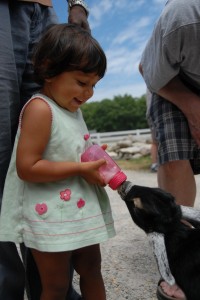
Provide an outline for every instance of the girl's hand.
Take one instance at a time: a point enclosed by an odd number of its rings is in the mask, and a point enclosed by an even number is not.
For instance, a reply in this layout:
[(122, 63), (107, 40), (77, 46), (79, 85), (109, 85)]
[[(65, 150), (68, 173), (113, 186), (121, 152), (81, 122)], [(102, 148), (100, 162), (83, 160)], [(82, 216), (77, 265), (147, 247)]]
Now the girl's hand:
[(106, 163), (106, 161), (105, 159), (101, 159), (93, 162), (85, 162), (81, 163), (81, 170), (80, 174), (88, 183), (93, 184), (97, 184), (101, 186), (106, 186), (106, 184), (102, 176), (100, 175), (99, 168)]

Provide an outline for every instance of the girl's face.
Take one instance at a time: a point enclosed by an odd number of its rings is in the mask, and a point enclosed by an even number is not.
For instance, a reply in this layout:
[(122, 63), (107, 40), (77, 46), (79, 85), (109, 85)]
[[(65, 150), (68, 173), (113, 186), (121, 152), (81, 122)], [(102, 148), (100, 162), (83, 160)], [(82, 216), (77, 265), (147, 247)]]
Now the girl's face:
[(52, 78), (46, 80), (42, 92), (47, 96), (53, 100), (60, 106), (65, 109), (69, 110), (71, 112), (75, 112), (83, 104), (90, 98), (93, 96), (93, 91), (95, 84), (100, 80), (99, 76), (93, 73), (85, 73), (81, 71), (70, 71), (68, 72), (64, 72)]

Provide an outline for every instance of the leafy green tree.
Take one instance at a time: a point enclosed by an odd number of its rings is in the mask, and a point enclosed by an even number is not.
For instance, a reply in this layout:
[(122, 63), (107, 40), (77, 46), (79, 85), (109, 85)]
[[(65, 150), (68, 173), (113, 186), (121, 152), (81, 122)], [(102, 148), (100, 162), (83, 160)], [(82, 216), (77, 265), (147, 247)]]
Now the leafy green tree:
[(145, 95), (139, 98), (134, 98), (131, 96), (126, 94), (123, 96), (117, 96), (112, 99), (105, 99), (101, 101), (95, 102), (85, 103), (82, 108), (82, 111), (89, 130), (95, 130), (98, 132), (119, 131), (124, 130), (132, 130), (137, 129), (148, 128), (148, 124), (146, 118), (146, 100)]

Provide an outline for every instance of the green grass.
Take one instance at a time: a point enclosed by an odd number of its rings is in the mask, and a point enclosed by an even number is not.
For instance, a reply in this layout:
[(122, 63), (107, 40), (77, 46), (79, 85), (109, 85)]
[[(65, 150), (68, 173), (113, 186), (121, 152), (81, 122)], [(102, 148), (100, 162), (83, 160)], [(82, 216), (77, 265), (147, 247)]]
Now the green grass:
[(120, 167), (121, 169), (128, 170), (149, 170), (149, 169), (151, 165), (151, 160), (150, 155), (136, 159), (124, 160), (117, 160), (116, 162)]

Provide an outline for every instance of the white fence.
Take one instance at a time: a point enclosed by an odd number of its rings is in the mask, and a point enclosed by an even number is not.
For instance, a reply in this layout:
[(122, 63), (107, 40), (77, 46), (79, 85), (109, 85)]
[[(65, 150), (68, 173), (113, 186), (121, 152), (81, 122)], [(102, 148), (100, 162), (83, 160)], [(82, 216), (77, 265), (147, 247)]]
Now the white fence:
[(151, 133), (149, 128), (145, 129), (130, 130), (124, 131), (111, 132), (97, 133), (91, 133), (90, 135), (93, 141), (94, 142), (100, 144), (105, 143), (109, 143), (121, 141), (131, 136), (139, 138), (150, 138), (150, 135)]

